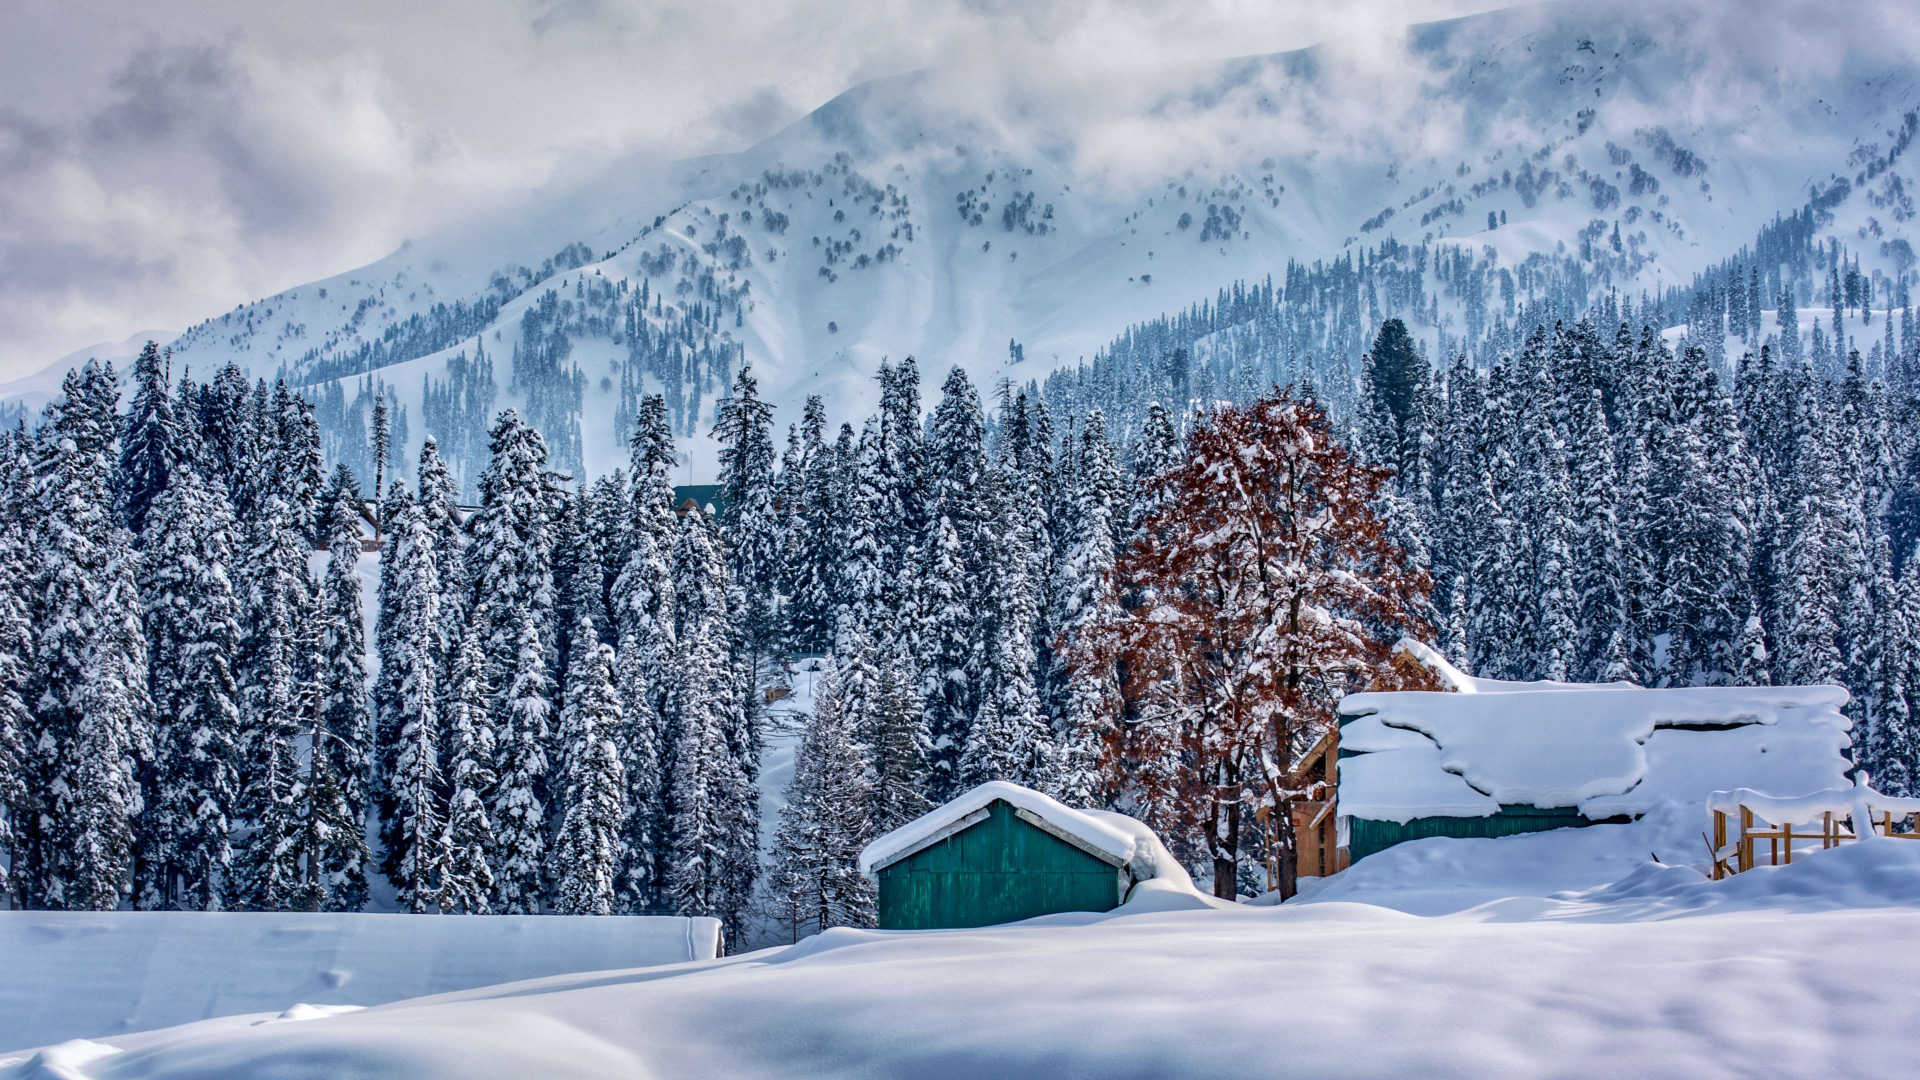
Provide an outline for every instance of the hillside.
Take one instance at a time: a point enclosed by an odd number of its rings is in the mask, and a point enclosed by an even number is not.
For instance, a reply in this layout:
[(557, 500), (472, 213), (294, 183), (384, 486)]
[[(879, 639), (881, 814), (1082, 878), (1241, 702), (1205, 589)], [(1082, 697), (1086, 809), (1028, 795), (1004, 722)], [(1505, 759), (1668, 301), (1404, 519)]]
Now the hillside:
[[(449, 360), (484, 350), (494, 361), (495, 407), (543, 396), (534, 416), (551, 438), (577, 412), (579, 451), (556, 454), (562, 464), (597, 474), (624, 460), (620, 439), (638, 393), (665, 391), (684, 433), (705, 433), (712, 403), (744, 360), (789, 421), (806, 393), (824, 394), (835, 422), (869, 412), (879, 360), (913, 353), (930, 372), (960, 362), (983, 384), (1027, 380), (1093, 356), (1130, 324), (1213, 299), (1222, 287), (1359, 255), (1366, 299), (1351, 326), (1310, 345), (1315, 353), (1348, 351), (1383, 316), (1408, 313), (1424, 337), (1474, 335), (1469, 292), (1499, 302), (1614, 289), (1658, 296), (1741, 249), (1774, 216), (1816, 205), (1824, 238), (1841, 238), (1871, 274), (1906, 269), (1913, 212), (1905, 149), (1920, 91), (1897, 4), (1871, 5), (1822, 31), (1828, 60), (1803, 66), (1790, 35), (1765, 29), (1788, 14), (1628, 4), (1533, 6), (1213, 64), (1071, 73), (941, 68), (859, 85), (766, 141), (738, 153), (669, 163), (637, 160), (530, 195), (510, 212), (411, 242), (381, 261), (278, 293), (196, 325), (172, 342), (175, 362), (206, 373), (231, 360), (267, 378), (280, 371), (320, 399), (329, 384), (373, 372), (409, 408), (411, 442), (479, 419), (423, 414), (423, 379), (446, 380)], [(322, 420), (341, 445), (354, 443), (345, 402)], [(699, 441), (683, 481), (709, 479), (712, 447)], [(1462, 255), (1476, 285), (1440, 277)]]

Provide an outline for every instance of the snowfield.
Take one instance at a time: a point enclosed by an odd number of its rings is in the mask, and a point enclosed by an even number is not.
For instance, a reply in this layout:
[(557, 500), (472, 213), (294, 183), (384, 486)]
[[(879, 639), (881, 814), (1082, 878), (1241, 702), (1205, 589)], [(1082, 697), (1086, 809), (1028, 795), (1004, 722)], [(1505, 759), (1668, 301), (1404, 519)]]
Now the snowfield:
[(1896, 977), (1919, 969), (1920, 843), (1874, 840), (1713, 883), (1689, 866), (1628, 855), (1645, 835), (1632, 825), (1496, 839), (1401, 844), (1285, 906), (1229, 905), (1162, 888), (1107, 915), (1062, 915), (976, 931), (898, 932), (835, 930), (795, 945), (709, 962), (562, 976), (281, 1022), (217, 1022), (62, 1046), (0, 1065), (0, 1077), (543, 1077), (1154, 1077), (1216, 1075), (1316, 1075), (1346, 1077), (1910, 1077), (1920, 1037)]
[(619, 919), (495, 916), (468, 918), (390, 914), (162, 912), (8, 912), (0, 913), (0, 952), (7, 973), (0, 983), (0, 1048), (11, 1049), (70, 1039), (133, 1032), (240, 1014), (277, 1015), (285, 1011), (361, 1007), (514, 980), (608, 966), (635, 967), (712, 958), (719, 953), (720, 926), (715, 919), (670, 917)]

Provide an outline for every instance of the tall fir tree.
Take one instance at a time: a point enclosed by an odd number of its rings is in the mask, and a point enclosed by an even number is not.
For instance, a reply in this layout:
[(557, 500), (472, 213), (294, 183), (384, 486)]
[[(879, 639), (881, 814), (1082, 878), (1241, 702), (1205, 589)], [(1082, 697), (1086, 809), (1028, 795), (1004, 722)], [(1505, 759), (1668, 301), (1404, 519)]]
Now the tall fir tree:
[(553, 706), (553, 687), (532, 612), (522, 611), (517, 618), (515, 665), (510, 669), (504, 720), (496, 729), (497, 781), (489, 803), (501, 857), (495, 871), (496, 905), (506, 914), (536, 914), (543, 889), (542, 875), (546, 853), (547, 778), (549, 763), (547, 754)]
[(211, 485), (190, 465), (177, 465), (149, 506), (150, 544), (144, 554), (140, 582), (149, 649), (149, 685), (159, 723), (153, 782), (143, 822), (139, 906), (170, 910), (218, 910), (226, 905), (226, 884), (239, 783), (237, 752), (240, 718), (233, 660), (240, 637), (239, 610), (231, 575), (235, 569), (234, 530), (224, 485)]
[[(551, 856), (557, 914), (613, 915), (621, 872), (622, 827), (626, 819), (626, 781), (619, 753), (611, 737), (623, 727), (622, 707), (615, 686), (614, 649), (596, 642), (583, 645), (568, 674), (560, 737), (565, 750), (560, 800), (562, 820)], [(575, 641), (587, 643), (593, 631), (589, 618), (581, 618)]]
[(498, 846), (486, 800), (496, 784), (494, 738), (487, 709), (492, 696), (485, 683), (485, 664), (478, 633), (471, 626), (462, 634), (444, 703), (447, 738), (449, 795), (445, 835), (439, 847), (444, 861), (439, 869), (437, 898), (442, 914), (489, 914), (496, 884), (492, 868), (498, 857)]

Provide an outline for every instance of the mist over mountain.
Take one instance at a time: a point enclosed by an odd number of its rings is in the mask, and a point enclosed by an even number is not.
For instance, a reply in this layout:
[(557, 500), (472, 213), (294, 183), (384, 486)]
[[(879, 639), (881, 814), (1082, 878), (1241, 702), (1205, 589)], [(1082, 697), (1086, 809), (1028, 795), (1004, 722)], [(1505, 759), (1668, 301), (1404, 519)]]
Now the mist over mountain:
[[(578, 423), (576, 467), (597, 475), (619, 464), (639, 395), (665, 390), (691, 455), (683, 480), (712, 478), (712, 407), (741, 363), (752, 365), (783, 423), (795, 420), (805, 394), (821, 393), (835, 422), (871, 412), (881, 359), (913, 355), (930, 372), (959, 363), (984, 385), (1028, 382), (1096, 358), (1132, 325), (1217, 300), (1237, 282), (1286, 284), (1287, 269), (1354, 261), (1356, 313), (1295, 346), (1319, 359), (1358, 353), (1382, 318), (1404, 316), (1431, 351), (1472, 350), (1499, 312), (1551, 297), (1578, 307), (1609, 290), (1668, 299), (1667, 323), (1678, 326), (1694, 276), (1738, 255), (1774, 217), (1818, 207), (1817, 241), (1842, 240), (1869, 279), (1906, 271), (1912, 256), (1907, 114), (1919, 103), (1909, 23), (1898, 4), (1865, 5), (1844, 19), (1810, 20), (1789, 4), (1731, 8), (1630, 4), (1533, 6), (1406, 28), (1370, 28), (1304, 50), (1215, 61), (1051, 70), (1031, 59), (941, 67), (861, 84), (743, 152), (670, 162), (636, 157), (546, 186), (501, 212), (412, 240), (384, 259), (217, 314), (169, 341), (175, 364), (206, 374), (232, 361), (257, 378), (283, 376), (317, 401), (337, 385), (345, 404), (322, 416), (337, 443), (354, 443), (346, 415), (369, 376), (409, 412), (411, 442), (456, 422), (423, 388), (450, 379), (450, 363), (490, 357), (499, 405), (522, 404), (553, 425)], [(67, 358), (0, 391), (35, 408), (75, 361), (134, 353), (133, 341)]]

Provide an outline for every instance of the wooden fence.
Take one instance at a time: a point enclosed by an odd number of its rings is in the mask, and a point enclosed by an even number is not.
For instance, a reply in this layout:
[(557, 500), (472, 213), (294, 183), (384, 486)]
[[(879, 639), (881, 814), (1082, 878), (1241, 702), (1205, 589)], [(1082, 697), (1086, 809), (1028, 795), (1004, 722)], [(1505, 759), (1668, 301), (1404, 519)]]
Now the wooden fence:
[[(1715, 793), (1708, 802), (1712, 817), (1712, 834), (1708, 841), (1715, 881), (1756, 867), (1759, 863), (1760, 844), (1765, 842), (1766, 866), (1791, 865), (1797, 853), (1803, 855), (1859, 839), (1861, 830), (1896, 839), (1920, 839), (1920, 800), (1886, 796), (1869, 789), (1861, 773), (1854, 788), (1842, 788), (1789, 798), (1772, 797), (1749, 789)], [(1909, 832), (1894, 832), (1896, 822), (1908, 824)]]

